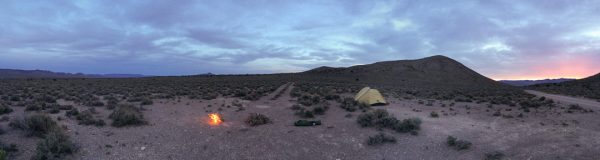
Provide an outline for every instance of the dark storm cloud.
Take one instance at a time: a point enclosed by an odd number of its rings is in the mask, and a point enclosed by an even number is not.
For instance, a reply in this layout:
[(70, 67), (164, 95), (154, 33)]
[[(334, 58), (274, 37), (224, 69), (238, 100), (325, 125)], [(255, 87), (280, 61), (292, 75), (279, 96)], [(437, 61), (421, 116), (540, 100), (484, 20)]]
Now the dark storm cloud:
[[(106, 73), (137, 73), (159, 75), (173, 75), (211, 72), (216, 73), (261, 73), (299, 71), (322, 65), (341, 66), (370, 63), (386, 60), (411, 59), (440, 54), (454, 58), (483, 74), (495, 78), (538, 78), (564, 76), (580, 77), (598, 72), (599, 64), (587, 61), (600, 60), (600, 4), (596, 1), (465, 1), (244, 1), (199, 1), (187, 0), (177, 1), (154, 0), (121, 2), (103, 1), (5, 1), (0, 8), (0, 68), (46, 69), (71, 72)], [(569, 69), (559, 68), (562, 72), (539, 74), (544, 67), (568, 67), (567, 62), (585, 64), (574, 68), (578, 74), (568, 75)]]

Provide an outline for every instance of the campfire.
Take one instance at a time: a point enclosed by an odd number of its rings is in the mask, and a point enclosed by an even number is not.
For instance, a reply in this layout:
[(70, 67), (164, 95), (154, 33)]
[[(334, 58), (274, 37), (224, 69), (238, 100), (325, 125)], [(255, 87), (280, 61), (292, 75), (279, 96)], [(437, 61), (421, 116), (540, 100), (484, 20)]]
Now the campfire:
[(218, 125), (222, 123), (222, 119), (220, 115), (216, 113), (213, 113), (208, 115), (210, 119), (210, 120), (209, 124), (212, 125)]

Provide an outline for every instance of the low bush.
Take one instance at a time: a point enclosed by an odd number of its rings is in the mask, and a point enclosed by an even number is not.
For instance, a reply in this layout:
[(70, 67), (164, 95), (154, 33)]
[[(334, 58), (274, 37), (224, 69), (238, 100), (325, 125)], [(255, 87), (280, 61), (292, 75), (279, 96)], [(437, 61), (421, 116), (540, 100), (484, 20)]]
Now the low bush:
[(5, 105), (0, 104), (0, 115), (5, 114), (7, 114), (13, 112), (13, 111), (14, 110), (9, 107)]
[(109, 116), (109, 118), (113, 120), (112, 124), (111, 125), (115, 127), (134, 126), (147, 124), (140, 109), (135, 107), (136, 106), (125, 104), (127, 105), (121, 105), (114, 110)]
[(77, 108), (72, 108), (72, 109), (65, 112), (65, 116), (67, 117), (71, 117), (79, 115), (80, 113)]
[(374, 111), (361, 114), (357, 117), (357, 123), (362, 127), (375, 127), (379, 129), (388, 128), (394, 130), (398, 132), (405, 133), (410, 132), (417, 135), (417, 131), (420, 130), (420, 125), (422, 121), (418, 118), (405, 119), (401, 121), (397, 119), (391, 115), (385, 110), (381, 109), (378, 109)]
[(96, 119), (94, 118), (91, 110), (86, 110), (88, 111), (84, 111), (77, 115), (76, 116), (77, 121), (78, 119), (78, 124), (87, 125), (104, 126), (105, 124), (104, 120), (100, 119)]
[(60, 159), (64, 159), (64, 157), (71, 154), (76, 151), (76, 147), (74, 143), (70, 139), (67, 135), (60, 130), (57, 129), (50, 132), (46, 135), (42, 141), (37, 144), (35, 156), (31, 159), (36, 160), (41, 160)]
[(447, 139), (447, 145), (456, 149), (457, 150), (462, 150), (469, 149), (472, 144), (471, 142), (464, 140), (459, 140), (456, 138), (452, 136), (448, 136)]
[(433, 111), (430, 113), (430, 117), (436, 118), (440, 116), (439, 115), (437, 112)]
[(345, 98), (340, 102), (340, 106), (341, 108), (347, 110), (345, 111), (353, 112), (357, 110), (359, 105), (359, 103), (353, 100), (355, 99), (352, 98)]
[(9, 154), (9, 153), (18, 152), (18, 149), (16, 144), (12, 144), (8, 145), (5, 144), (0, 141), (0, 150), (3, 150)]
[(56, 122), (48, 116), (43, 114), (36, 114), (23, 118), (17, 118), (12, 120), (9, 124), (11, 127), (22, 130), (26, 132), (28, 136), (34, 136), (41, 137), (52, 130), (53, 130), (59, 127), (58, 126)]
[(313, 111), (305, 110), (307, 109), (303, 108), (299, 110), (298, 110), (295, 114), (303, 118), (314, 118), (314, 114)]
[(8, 159), (7, 156), (8, 158), (8, 153), (5, 151), (1, 149), (0, 150), (0, 160), (7, 160)]
[(379, 145), (386, 143), (396, 143), (396, 138), (392, 136), (389, 136), (383, 133), (380, 133), (374, 136), (370, 136), (367, 141), (367, 144), (372, 146)]
[(293, 106), (289, 108), (293, 110), (298, 110), (302, 109), (302, 106), (301, 106), (297, 104), (293, 104), (295, 105), (291, 105)]
[(495, 151), (487, 153), (485, 155), (485, 160), (501, 160), (505, 155), (502, 153), (498, 151)]
[(251, 126), (256, 126), (266, 124), (271, 122), (271, 120), (266, 116), (262, 114), (256, 113), (250, 113), (250, 115), (246, 118), (245, 123)]
[(140, 104), (143, 105), (152, 105), (153, 103), (153, 101), (152, 100), (148, 98), (144, 98), (141, 102)]
[(326, 111), (327, 111), (329, 107), (325, 104), (321, 104), (319, 105), (314, 107), (313, 109), (313, 113), (317, 115), (324, 115)]

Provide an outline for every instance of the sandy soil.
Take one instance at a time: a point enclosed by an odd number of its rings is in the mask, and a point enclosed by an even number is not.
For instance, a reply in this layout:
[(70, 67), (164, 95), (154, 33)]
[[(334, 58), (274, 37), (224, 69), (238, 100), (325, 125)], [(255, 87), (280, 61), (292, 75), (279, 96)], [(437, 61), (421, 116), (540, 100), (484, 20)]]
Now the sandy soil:
[[(77, 125), (77, 121), (66, 118), (60, 122), (81, 149), (69, 159), (87, 159), (91, 160), (170, 159), (285, 159), (362, 160), (379, 159), (483, 159), (486, 153), (493, 151), (500, 151), (506, 154), (506, 159), (530, 159), (534, 160), (563, 159), (600, 159), (600, 130), (599, 109), (592, 113), (565, 113), (563, 104), (553, 108), (533, 110), (519, 118), (520, 111), (515, 107), (469, 103), (456, 103), (452, 106), (450, 101), (435, 101), (432, 106), (420, 104), (418, 100), (401, 100), (388, 97), (389, 105), (376, 107), (386, 109), (400, 119), (418, 117), (423, 120), (422, 129), (417, 136), (387, 130), (379, 131), (373, 128), (361, 128), (356, 122), (356, 117), (360, 112), (348, 112), (339, 108), (337, 103), (331, 102), (330, 108), (325, 114), (315, 118), (323, 121), (323, 125), (312, 127), (294, 127), (293, 122), (299, 119), (289, 107), (296, 103), (289, 97), (290, 87), (278, 100), (271, 100), (272, 94), (257, 101), (241, 101), (236, 99), (220, 97), (214, 100), (207, 101), (184, 99), (156, 99), (154, 105), (145, 106), (144, 116), (150, 123), (146, 126), (118, 128), (107, 126), (101, 127)], [(15, 159), (29, 159), (34, 151), (38, 138), (24, 137), (20, 131), (9, 129), (6, 121), (0, 123), (8, 132), (0, 137), (7, 143), (17, 143), (21, 152)], [(378, 146), (366, 146), (366, 139), (379, 132), (384, 132), (397, 138), (397, 143)], [(261, 113), (270, 117), (273, 123), (252, 128), (243, 122), (249, 113)], [(445, 139), (450, 135), (470, 141), (474, 144), (469, 150), (458, 151), (446, 146)], [(207, 113), (219, 112), (226, 122), (217, 126), (209, 126)], [(106, 119), (110, 111), (97, 107), (97, 117)], [(23, 114), (23, 108), (15, 107), (16, 111), (9, 115), (11, 118)], [(241, 102), (245, 110), (239, 111), (233, 104), (235, 100)], [(429, 117), (431, 110), (440, 113), (440, 117), (436, 118)], [(492, 116), (496, 110), (500, 110), (503, 116)], [(54, 116), (64, 116), (64, 111)], [(77, 106), (81, 109), (90, 107)]]

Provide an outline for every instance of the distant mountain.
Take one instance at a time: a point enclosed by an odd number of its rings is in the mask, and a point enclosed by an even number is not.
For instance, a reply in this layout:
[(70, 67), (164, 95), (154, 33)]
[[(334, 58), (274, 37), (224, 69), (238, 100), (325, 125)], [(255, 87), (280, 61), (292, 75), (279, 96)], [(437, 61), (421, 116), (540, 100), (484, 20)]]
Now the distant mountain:
[(558, 83), (554, 83), (540, 84), (534, 85), (527, 87), (530, 89), (542, 91), (552, 93), (562, 94), (566, 95), (581, 96), (600, 100), (600, 73), (583, 79), (575, 80)]
[(0, 69), (0, 79), (8, 79), (31, 78), (130, 78), (149, 77), (145, 75), (133, 74), (93, 74), (71, 73), (55, 72), (43, 70), (27, 70), (7, 69)]
[(339, 81), (344, 80), (350, 83), (382, 84), (398, 86), (405, 88), (413, 88), (417, 89), (428, 88), (480, 88), (493, 87), (512, 88), (507, 85), (497, 82), (482, 75), (472, 70), (460, 63), (448, 57), (438, 55), (421, 59), (411, 60), (383, 61), (371, 64), (336, 68), (324, 66), (300, 73), (303, 75), (309, 75), (323, 80), (330, 79)]
[(526, 86), (538, 84), (553, 83), (557, 83), (569, 81), (575, 80), (576, 79), (564, 78), (560, 78), (558, 79), (553, 79), (535, 80), (502, 80), (498, 81), (500, 82), (514, 86)]

